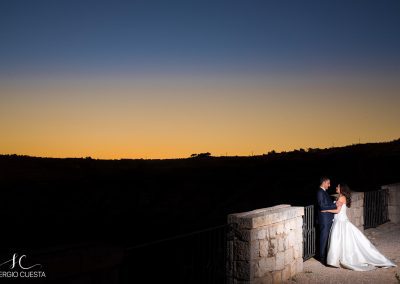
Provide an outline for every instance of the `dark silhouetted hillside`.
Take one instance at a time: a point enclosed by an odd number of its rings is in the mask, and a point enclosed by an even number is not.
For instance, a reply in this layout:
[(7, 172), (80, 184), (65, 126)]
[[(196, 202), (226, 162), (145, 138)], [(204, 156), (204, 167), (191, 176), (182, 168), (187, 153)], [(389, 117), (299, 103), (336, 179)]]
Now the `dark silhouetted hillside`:
[(329, 175), (334, 183), (345, 180), (355, 191), (367, 191), (375, 189), (381, 185), (400, 181), (400, 139), (392, 142), (363, 144), (337, 148), (300, 150), (283, 153), (271, 152), (265, 155), (248, 157), (213, 157), (209, 155), (194, 155), (186, 159), (150, 160), (99, 160), (88, 158), (72, 158), (62, 159), (7, 155), (0, 156), (0, 188), (1, 192), (0, 207), (1, 212), (4, 241), (11, 246), (40, 246), (88, 241), (108, 241), (120, 244), (136, 244), (225, 223), (227, 214), (285, 203), (297, 205), (306, 205), (314, 202), (314, 193), (318, 186), (318, 180), (321, 175)]

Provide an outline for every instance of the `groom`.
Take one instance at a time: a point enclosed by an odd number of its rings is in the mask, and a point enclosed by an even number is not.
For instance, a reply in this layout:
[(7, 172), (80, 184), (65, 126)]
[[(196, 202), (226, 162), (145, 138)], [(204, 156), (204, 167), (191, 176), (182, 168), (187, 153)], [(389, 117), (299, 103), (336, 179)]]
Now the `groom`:
[(336, 204), (332, 200), (327, 191), (330, 186), (330, 179), (326, 177), (322, 177), (320, 180), (320, 187), (317, 192), (317, 202), (318, 220), (320, 237), (319, 248), (319, 257), (321, 262), (326, 265), (327, 245), (330, 231), (333, 221), (334, 217), (334, 213), (325, 212), (321, 212), (321, 210), (325, 210), (336, 209)]

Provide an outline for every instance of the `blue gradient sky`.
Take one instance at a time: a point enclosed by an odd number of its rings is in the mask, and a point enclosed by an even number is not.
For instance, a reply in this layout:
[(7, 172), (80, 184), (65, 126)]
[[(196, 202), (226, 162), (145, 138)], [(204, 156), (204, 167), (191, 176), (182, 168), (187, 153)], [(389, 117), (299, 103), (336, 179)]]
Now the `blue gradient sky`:
[(308, 68), (368, 68), (398, 69), (400, 58), (400, 38), (398, 30), (400, 23), (400, 3), (396, 1), (206, 1), (47, 1), (24, 1), (14, 0), (0, 2), (0, 27), (1, 35), (0, 56), (2, 73), (49, 72), (71, 71), (103, 73), (114, 72), (174, 72), (179, 73), (209, 71), (229, 71), (244, 68), (252, 72), (283, 70), (293, 71)]
[[(1, 116), (0, 130), (10, 135), (0, 143), (0, 152), (53, 156), (138, 157), (185, 157), (196, 151), (237, 154), (261, 153), (271, 149), (286, 150), (301, 147), (322, 147), (352, 143), (359, 136), (365, 141), (394, 139), (400, 136), (395, 121), (400, 118), (392, 107), (399, 104), (400, 44), (400, 1), (177, 1), (24, 1), (0, 1), (0, 106)], [(299, 127), (290, 123), (298, 121), (311, 122), (306, 114), (326, 107), (329, 114), (336, 108), (357, 113), (358, 123), (348, 121), (353, 127), (342, 131), (338, 125), (346, 122), (341, 119), (329, 121), (320, 117), (317, 125), (294, 135)], [(66, 126), (75, 123), (67, 113), (82, 101), (89, 106), (75, 113), (88, 127), (84, 129), (73, 128), (65, 132), (46, 126), (46, 120)], [(203, 111), (191, 116), (185, 111), (192, 101), (207, 113), (210, 101), (216, 109), (212, 119), (202, 120)], [(240, 125), (254, 113), (258, 114), (251, 123), (254, 134), (250, 136), (248, 125), (228, 130), (220, 137), (221, 130), (228, 124)], [(111, 125), (121, 125), (120, 112), (125, 113), (124, 120), (136, 122), (136, 129), (144, 127), (135, 135), (129, 127), (118, 130)], [(200, 140), (195, 132), (191, 133), (182, 121), (187, 114), (194, 120), (187, 120), (193, 127), (205, 130)], [(109, 140), (106, 146), (95, 138), (104, 123), (109, 124), (108, 131), (101, 134)], [(171, 120), (168, 133), (158, 128), (159, 121), (170, 116)], [(315, 132), (325, 125), (333, 129), (326, 139)], [(102, 112), (112, 101), (113, 111), (108, 113), (109, 121), (104, 122)], [(167, 138), (169, 144), (166, 148), (156, 142)], [(299, 101), (308, 103), (299, 113)], [(282, 117), (275, 111), (278, 106), (286, 115)], [(37, 121), (28, 130), (24, 125), (28, 122)], [(172, 107), (176, 117), (172, 118), (167, 107)], [(93, 112), (89, 120), (86, 115), (89, 109)], [(141, 116), (132, 115), (137, 112), (141, 105)], [(220, 128), (209, 131), (216, 124), (220, 123)], [(138, 134), (143, 141), (136, 146)], [(140, 120), (153, 121), (141, 125)], [(129, 144), (121, 143), (121, 139), (129, 140)], [(107, 94), (101, 92), (107, 84)], [(267, 127), (272, 119), (275, 123)]]

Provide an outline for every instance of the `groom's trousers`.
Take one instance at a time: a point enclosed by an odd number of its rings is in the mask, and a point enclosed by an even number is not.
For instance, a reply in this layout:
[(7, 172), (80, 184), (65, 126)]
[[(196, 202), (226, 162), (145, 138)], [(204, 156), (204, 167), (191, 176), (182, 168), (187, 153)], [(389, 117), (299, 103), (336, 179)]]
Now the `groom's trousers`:
[(332, 222), (328, 222), (330, 223), (325, 223), (319, 224), (320, 235), (319, 246), (320, 260), (324, 262), (326, 262), (327, 252), (327, 248), (330, 231), (332, 224)]
[(318, 219), (320, 234), (319, 233), (320, 240), (320, 244), (319, 248), (320, 248), (319, 254), (321, 262), (326, 262), (328, 240), (332, 223), (334, 217), (332, 213), (323, 213), (320, 211), (325, 210), (336, 209), (336, 204), (333, 203), (332, 200), (326, 191), (320, 187), (317, 193), (317, 198), (318, 206), (317, 204)]

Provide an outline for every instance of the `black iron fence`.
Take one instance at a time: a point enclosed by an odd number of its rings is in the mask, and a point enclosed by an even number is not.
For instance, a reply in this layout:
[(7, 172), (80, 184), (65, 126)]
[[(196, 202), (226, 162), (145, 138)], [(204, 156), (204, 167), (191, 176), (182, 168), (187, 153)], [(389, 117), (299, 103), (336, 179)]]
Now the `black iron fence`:
[(314, 205), (304, 206), (303, 227), (303, 259), (304, 261), (314, 256), (316, 252), (316, 245), (315, 247), (316, 239), (316, 234), (314, 222)]
[(389, 221), (388, 210), (388, 196), (389, 194), (388, 189), (381, 189), (381, 190), (366, 192), (364, 194), (364, 229), (373, 228), (386, 222)]
[(227, 238), (229, 232), (230, 226), (227, 224), (177, 236), (132, 247), (126, 250), (125, 260), (121, 269), (121, 275), (122, 283), (135, 283), (140, 279), (147, 279), (146, 283), (226, 283)]

